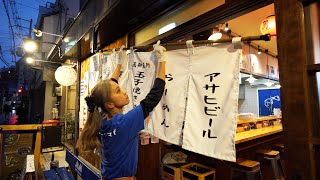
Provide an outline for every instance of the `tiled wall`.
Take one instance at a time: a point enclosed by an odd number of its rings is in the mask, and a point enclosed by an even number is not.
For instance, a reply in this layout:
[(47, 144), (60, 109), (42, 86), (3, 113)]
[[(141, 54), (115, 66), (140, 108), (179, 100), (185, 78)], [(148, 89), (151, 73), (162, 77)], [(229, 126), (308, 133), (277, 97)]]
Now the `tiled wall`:
[(258, 117), (258, 102), (257, 91), (257, 87), (251, 87), (247, 82), (245, 85), (245, 99), (243, 100), (239, 100), (238, 103), (238, 109), (239, 113), (248, 113), (248, 112), (256, 114)]

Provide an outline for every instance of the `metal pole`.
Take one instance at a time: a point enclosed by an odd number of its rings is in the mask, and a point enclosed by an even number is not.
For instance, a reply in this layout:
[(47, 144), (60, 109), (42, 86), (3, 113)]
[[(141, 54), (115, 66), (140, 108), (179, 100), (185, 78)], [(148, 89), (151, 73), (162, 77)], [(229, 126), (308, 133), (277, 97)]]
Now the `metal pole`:
[[(232, 39), (234, 38), (227, 38), (227, 39), (209, 40), (205, 40), (193, 41), (192, 44), (197, 45), (205, 44), (222, 43), (232, 42)], [(258, 36), (252, 36), (242, 37), (241, 40), (242, 42), (253, 41), (260, 41), (258, 40), (270, 41), (271, 36), (268, 34), (264, 35)], [(165, 47), (170, 46), (179, 46), (187, 44), (184, 42), (173, 42), (175, 43), (170, 43), (160, 44)], [(153, 47), (153, 45), (149, 45), (145, 46), (134, 46), (132, 47), (133, 49), (142, 50), (148, 49)], [(112, 51), (112, 49), (106, 49), (108, 50), (103, 50), (102, 52)], [(131, 48), (124, 48), (124, 50), (128, 50)], [(115, 49), (118, 50), (119, 50), (119, 48)]]
[(31, 39), (32, 25), (32, 19), (30, 19), (30, 23), (29, 32), (29, 38)]

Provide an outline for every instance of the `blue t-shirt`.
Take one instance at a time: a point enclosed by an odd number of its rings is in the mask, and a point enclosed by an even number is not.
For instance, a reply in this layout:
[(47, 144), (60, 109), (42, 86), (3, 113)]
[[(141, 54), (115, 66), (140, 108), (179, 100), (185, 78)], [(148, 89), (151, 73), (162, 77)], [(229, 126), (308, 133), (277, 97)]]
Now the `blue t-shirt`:
[(109, 179), (124, 177), (134, 176), (136, 174), (138, 158), (138, 143), (139, 139), (138, 132), (144, 129), (144, 116), (143, 111), (140, 105), (125, 114), (117, 114), (110, 120), (103, 119), (102, 125), (100, 130), (100, 134), (102, 147), (101, 173), (104, 178)]

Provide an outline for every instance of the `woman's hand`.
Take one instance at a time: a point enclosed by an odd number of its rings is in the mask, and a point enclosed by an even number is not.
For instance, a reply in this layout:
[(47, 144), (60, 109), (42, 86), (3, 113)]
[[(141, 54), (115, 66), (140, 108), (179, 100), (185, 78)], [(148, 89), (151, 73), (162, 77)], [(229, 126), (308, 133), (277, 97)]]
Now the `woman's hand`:
[(162, 46), (160, 45), (160, 41), (159, 41), (154, 45), (153, 46), (154, 50), (153, 51), (157, 60), (159, 61), (157, 62), (165, 62), (166, 60), (165, 53), (163, 53), (167, 50)]
[(153, 44), (154, 49), (153, 51), (156, 58), (159, 63), (158, 69), (158, 73), (157, 77), (163, 80), (165, 80), (165, 66), (166, 58), (165, 53), (166, 49), (162, 46), (160, 45), (160, 41), (158, 41), (154, 46)]

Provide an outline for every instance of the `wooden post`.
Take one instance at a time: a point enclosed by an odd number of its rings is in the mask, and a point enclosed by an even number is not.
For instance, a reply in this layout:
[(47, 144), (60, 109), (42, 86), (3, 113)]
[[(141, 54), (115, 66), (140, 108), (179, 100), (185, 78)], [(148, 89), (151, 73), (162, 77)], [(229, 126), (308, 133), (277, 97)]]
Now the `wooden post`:
[(2, 173), (3, 159), (3, 144), (4, 146), (3, 133), (2, 135), (3, 132), (1, 126), (0, 129), (0, 178), (1, 180)]
[(315, 163), (314, 152), (312, 141), (312, 120), (311, 105), (314, 100), (310, 98), (309, 83), (309, 79), (307, 71), (307, 53), (305, 32), (304, 9), (301, 1), (295, 0), (274, 0), (277, 30), (277, 41), (279, 65), (281, 89), (283, 127), (285, 151), (285, 163), (287, 179), (302, 179), (315, 180), (316, 176)]
[(35, 174), (35, 179), (38, 179), (39, 164), (40, 160), (41, 146), (42, 130), (42, 126), (40, 126), (37, 128), (36, 139), (34, 153), (34, 158)]

